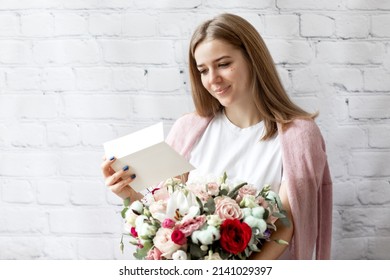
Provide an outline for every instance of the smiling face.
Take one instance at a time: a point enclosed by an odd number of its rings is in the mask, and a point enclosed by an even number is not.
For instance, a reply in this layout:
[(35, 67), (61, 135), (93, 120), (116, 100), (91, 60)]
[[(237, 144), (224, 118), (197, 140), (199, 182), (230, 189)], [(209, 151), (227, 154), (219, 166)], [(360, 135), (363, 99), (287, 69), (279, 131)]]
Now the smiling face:
[(215, 39), (202, 42), (196, 47), (194, 54), (195, 61), (201, 77), (202, 84), (209, 93), (220, 102), (222, 106), (228, 108), (231, 106), (245, 106), (252, 103), (250, 71), (247, 61), (240, 50), (231, 45), (219, 40)]

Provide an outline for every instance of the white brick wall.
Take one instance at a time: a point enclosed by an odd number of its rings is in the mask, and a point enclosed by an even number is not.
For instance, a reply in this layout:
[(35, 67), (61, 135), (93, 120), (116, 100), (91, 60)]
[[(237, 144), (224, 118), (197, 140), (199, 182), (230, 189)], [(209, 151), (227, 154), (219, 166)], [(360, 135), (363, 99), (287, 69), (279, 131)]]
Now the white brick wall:
[(197, 0), (135, 0), (131, 1), (113, 0), (96, 1), (92, 0), (1, 0), (0, 8), (0, 259), (132, 259), (131, 250), (122, 255), (119, 250), (121, 226), (121, 201), (105, 188), (100, 170), (104, 142), (162, 120), (168, 130), (176, 118), (193, 109), (190, 97), (186, 62), (189, 36), (198, 23), (220, 12), (232, 12), (244, 16), (262, 33), (271, 51), (286, 88), (294, 100), (308, 110), (320, 110), (318, 122), (325, 138), (334, 182), (334, 200), (333, 259), (390, 259), (390, 100), (390, 2), (378, 0), (303, 0), (231, 1)]

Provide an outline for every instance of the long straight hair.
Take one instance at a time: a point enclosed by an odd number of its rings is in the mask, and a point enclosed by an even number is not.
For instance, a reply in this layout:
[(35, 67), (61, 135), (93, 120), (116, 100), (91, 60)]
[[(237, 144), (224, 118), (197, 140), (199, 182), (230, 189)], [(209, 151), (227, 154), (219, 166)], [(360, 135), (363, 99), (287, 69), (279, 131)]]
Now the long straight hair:
[(240, 50), (248, 63), (251, 75), (250, 79), (254, 103), (264, 122), (265, 128), (265, 133), (261, 140), (270, 139), (277, 131), (277, 123), (287, 124), (296, 118), (314, 119), (318, 114), (316, 113), (312, 114), (305, 111), (291, 101), (282, 85), (273, 60), (266, 45), (257, 30), (246, 20), (236, 15), (225, 13), (205, 22), (199, 26), (194, 32), (190, 42), (189, 55), (189, 69), (193, 101), (197, 112), (201, 116), (206, 117), (210, 117), (214, 116), (224, 108), (203, 86), (194, 55), (196, 49), (199, 44), (207, 40), (220, 40)]

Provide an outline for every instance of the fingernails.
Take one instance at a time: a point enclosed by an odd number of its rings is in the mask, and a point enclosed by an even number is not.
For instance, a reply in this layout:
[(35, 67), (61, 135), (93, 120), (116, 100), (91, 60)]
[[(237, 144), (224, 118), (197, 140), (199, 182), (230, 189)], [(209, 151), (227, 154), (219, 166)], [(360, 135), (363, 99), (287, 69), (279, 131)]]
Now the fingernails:
[(135, 173), (134, 175), (133, 173), (130, 177), (131, 179), (135, 179), (136, 177)]
[(115, 156), (113, 156), (108, 160), (113, 161), (115, 158)]
[(127, 165), (123, 167), (123, 171), (127, 171), (129, 168), (129, 166)]

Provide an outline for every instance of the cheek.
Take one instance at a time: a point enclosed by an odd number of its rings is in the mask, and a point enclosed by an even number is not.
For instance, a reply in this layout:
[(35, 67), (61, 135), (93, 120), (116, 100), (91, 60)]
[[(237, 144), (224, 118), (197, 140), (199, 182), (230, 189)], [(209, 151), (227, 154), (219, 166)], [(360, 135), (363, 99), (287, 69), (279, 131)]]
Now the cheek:
[(201, 76), (201, 80), (202, 84), (204, 87), (205, 88), (209, 91), (207, 79), (207, 77), (203, 76)]

